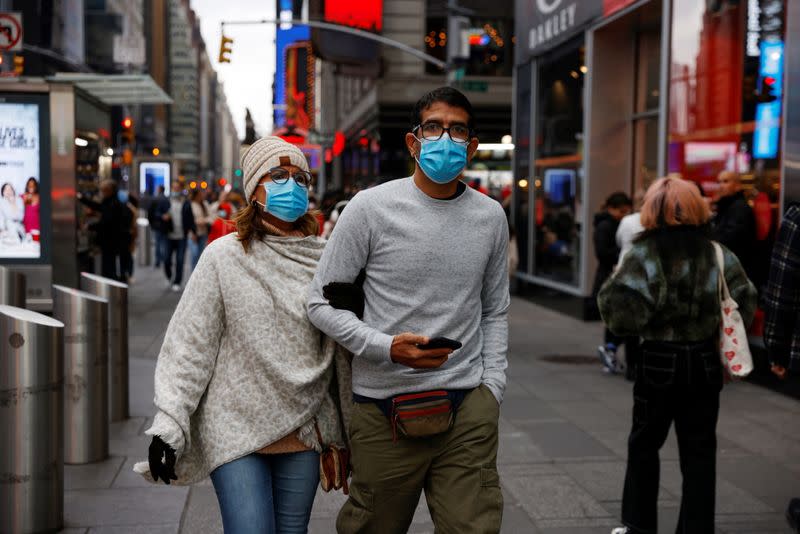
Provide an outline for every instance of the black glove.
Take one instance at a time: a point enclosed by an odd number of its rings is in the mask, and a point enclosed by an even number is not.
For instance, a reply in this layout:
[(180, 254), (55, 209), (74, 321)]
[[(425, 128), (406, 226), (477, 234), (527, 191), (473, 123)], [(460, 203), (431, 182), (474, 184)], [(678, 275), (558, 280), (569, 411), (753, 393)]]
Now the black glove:
[(363, 285), (366, 275), (365, 271), (363, 268), (356, 279), (353, 283), (337, 282), (333, 282), (328, 284), (323, 287), (323, 295), (328, 301), (331, 306), (337, 309), (342, 309), (352, 311), (359, 319), (363, 318), (365, 299), (363, 289)]
[(174, 467), (176, 460), (176, 451), (158, 436), (154, 436), (150, 445), (148, 457), (151, 474), (154, 480), (158, 483), (159, 477), (169, 486), (171, 480), (177, 480)]

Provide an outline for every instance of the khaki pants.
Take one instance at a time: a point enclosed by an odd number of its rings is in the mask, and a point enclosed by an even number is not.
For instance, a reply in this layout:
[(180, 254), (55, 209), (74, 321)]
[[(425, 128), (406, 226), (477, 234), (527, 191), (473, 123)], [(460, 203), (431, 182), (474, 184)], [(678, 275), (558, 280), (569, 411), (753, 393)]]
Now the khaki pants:
[(350, 427), (353, 474), (349, 499), (339, 513), (336, 526), (339, 534), (398, 534), (407, 532), (423, 488), (437, 534), (496, 533), (500, 531), (503, 502), (496, 465), (499, 405), (489, 389), (482, 385), (468, 394), (458, 410), (453, 428), (449, 432), (428, 438), (399, 438), (393, 443), (390, 422), (375, 404), (355, 404)]

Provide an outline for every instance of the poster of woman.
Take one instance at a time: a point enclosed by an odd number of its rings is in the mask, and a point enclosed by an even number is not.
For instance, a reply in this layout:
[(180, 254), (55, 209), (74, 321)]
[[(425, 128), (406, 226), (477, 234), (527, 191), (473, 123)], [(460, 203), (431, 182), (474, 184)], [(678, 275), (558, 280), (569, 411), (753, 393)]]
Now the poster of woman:
[(40, 189), (41, 181), (40, 170), (39, 107), (35, 104), (11, 103), (0, 103), (0, 259), (13, 258), (24, 258), (37, 259), (41, 257), (40, 229), (40, 208), (41, 204)]

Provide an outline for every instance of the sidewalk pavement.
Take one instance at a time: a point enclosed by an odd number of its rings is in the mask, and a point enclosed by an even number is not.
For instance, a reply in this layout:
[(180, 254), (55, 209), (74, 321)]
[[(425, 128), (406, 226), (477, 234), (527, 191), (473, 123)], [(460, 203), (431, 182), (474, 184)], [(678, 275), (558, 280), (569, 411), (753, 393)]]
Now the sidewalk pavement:
[[(508, 386), (501, 412), (499, 466), (505, 501), (502, 533), (539, 534), (574, 534), (607, 533), (618, 524), (632, 404), (631, 384), (618, 376), (605, 376), (591, 356), (603, 333), (599, 324), (581, 322), (517, 298), (511, 306)], [(223, 532), (214, 489), (208, 480), (192, 487), (152, 486), (131, 471), (134, 462), (145, 459), (150, 439), (143, 435), (153, 416), (153, 376), (160, 345), (179, 294), (170, 292), (161, 271), (139, 267), (130, 291), (130, 347), (131, 419), (111, 425), (111, 458), (101, 463), (65, 467), (65, 520), (68, 533), (140, 534), (197, 534)], [(800, 494), (800, 402), (745, 382), (724, 388), (718, 433), (717, 533), (789, 534), (783, 514), (789, 498)], [(674, 531), (682, 487), (674, 432), (663, 450), (659, 522), (661, 532)], [(333, 534), (336, 515), (344, 499), (341, 493), (326, 494), (319, 492), (313, 511), (310, 529), (311, 534)], [(433, 525), (422, 499), (410, 531), (417, 534), (433, 532)]]

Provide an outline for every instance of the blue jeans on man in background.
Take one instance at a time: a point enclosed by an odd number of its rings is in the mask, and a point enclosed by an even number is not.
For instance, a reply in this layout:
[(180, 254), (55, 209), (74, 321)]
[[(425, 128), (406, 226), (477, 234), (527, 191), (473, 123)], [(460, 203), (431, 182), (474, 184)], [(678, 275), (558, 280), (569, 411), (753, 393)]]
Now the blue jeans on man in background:
[(167, 237), (165, 233), (157, 230), (153, 230), (153, 232), (155, 243), (155, 260), (154, 267), (157, 268), (164, 262), (166, 254), (167, 244)]
[[(164, 262), (165, 274), (168, 280), (172, 280), (172, 285), (181, 286), (184, 268), (184, 261), (187, 239), (182, 239), (167, 239), (167, 244)], [(173, 280), (172, 258), (174, 253), (176, 260), (176, 266)]]
[(218, 467), (210, 474), (219, 502), (225, 534), (260, 533), (303, 534), (307, 532), (311, 511), (319, 481), (319, 454), (313, 451), (282, 454), (251, 454)]
[(188, 245), (190, 253), (190, 263), (191, 267), (190, 272), (194, 270), (199, 260), (200, 256), (204, 249), (207, 243), (208, 235), (203, 235), (201, 236), (197, 236), (197, 241), (190, 239), (189, 238)]

